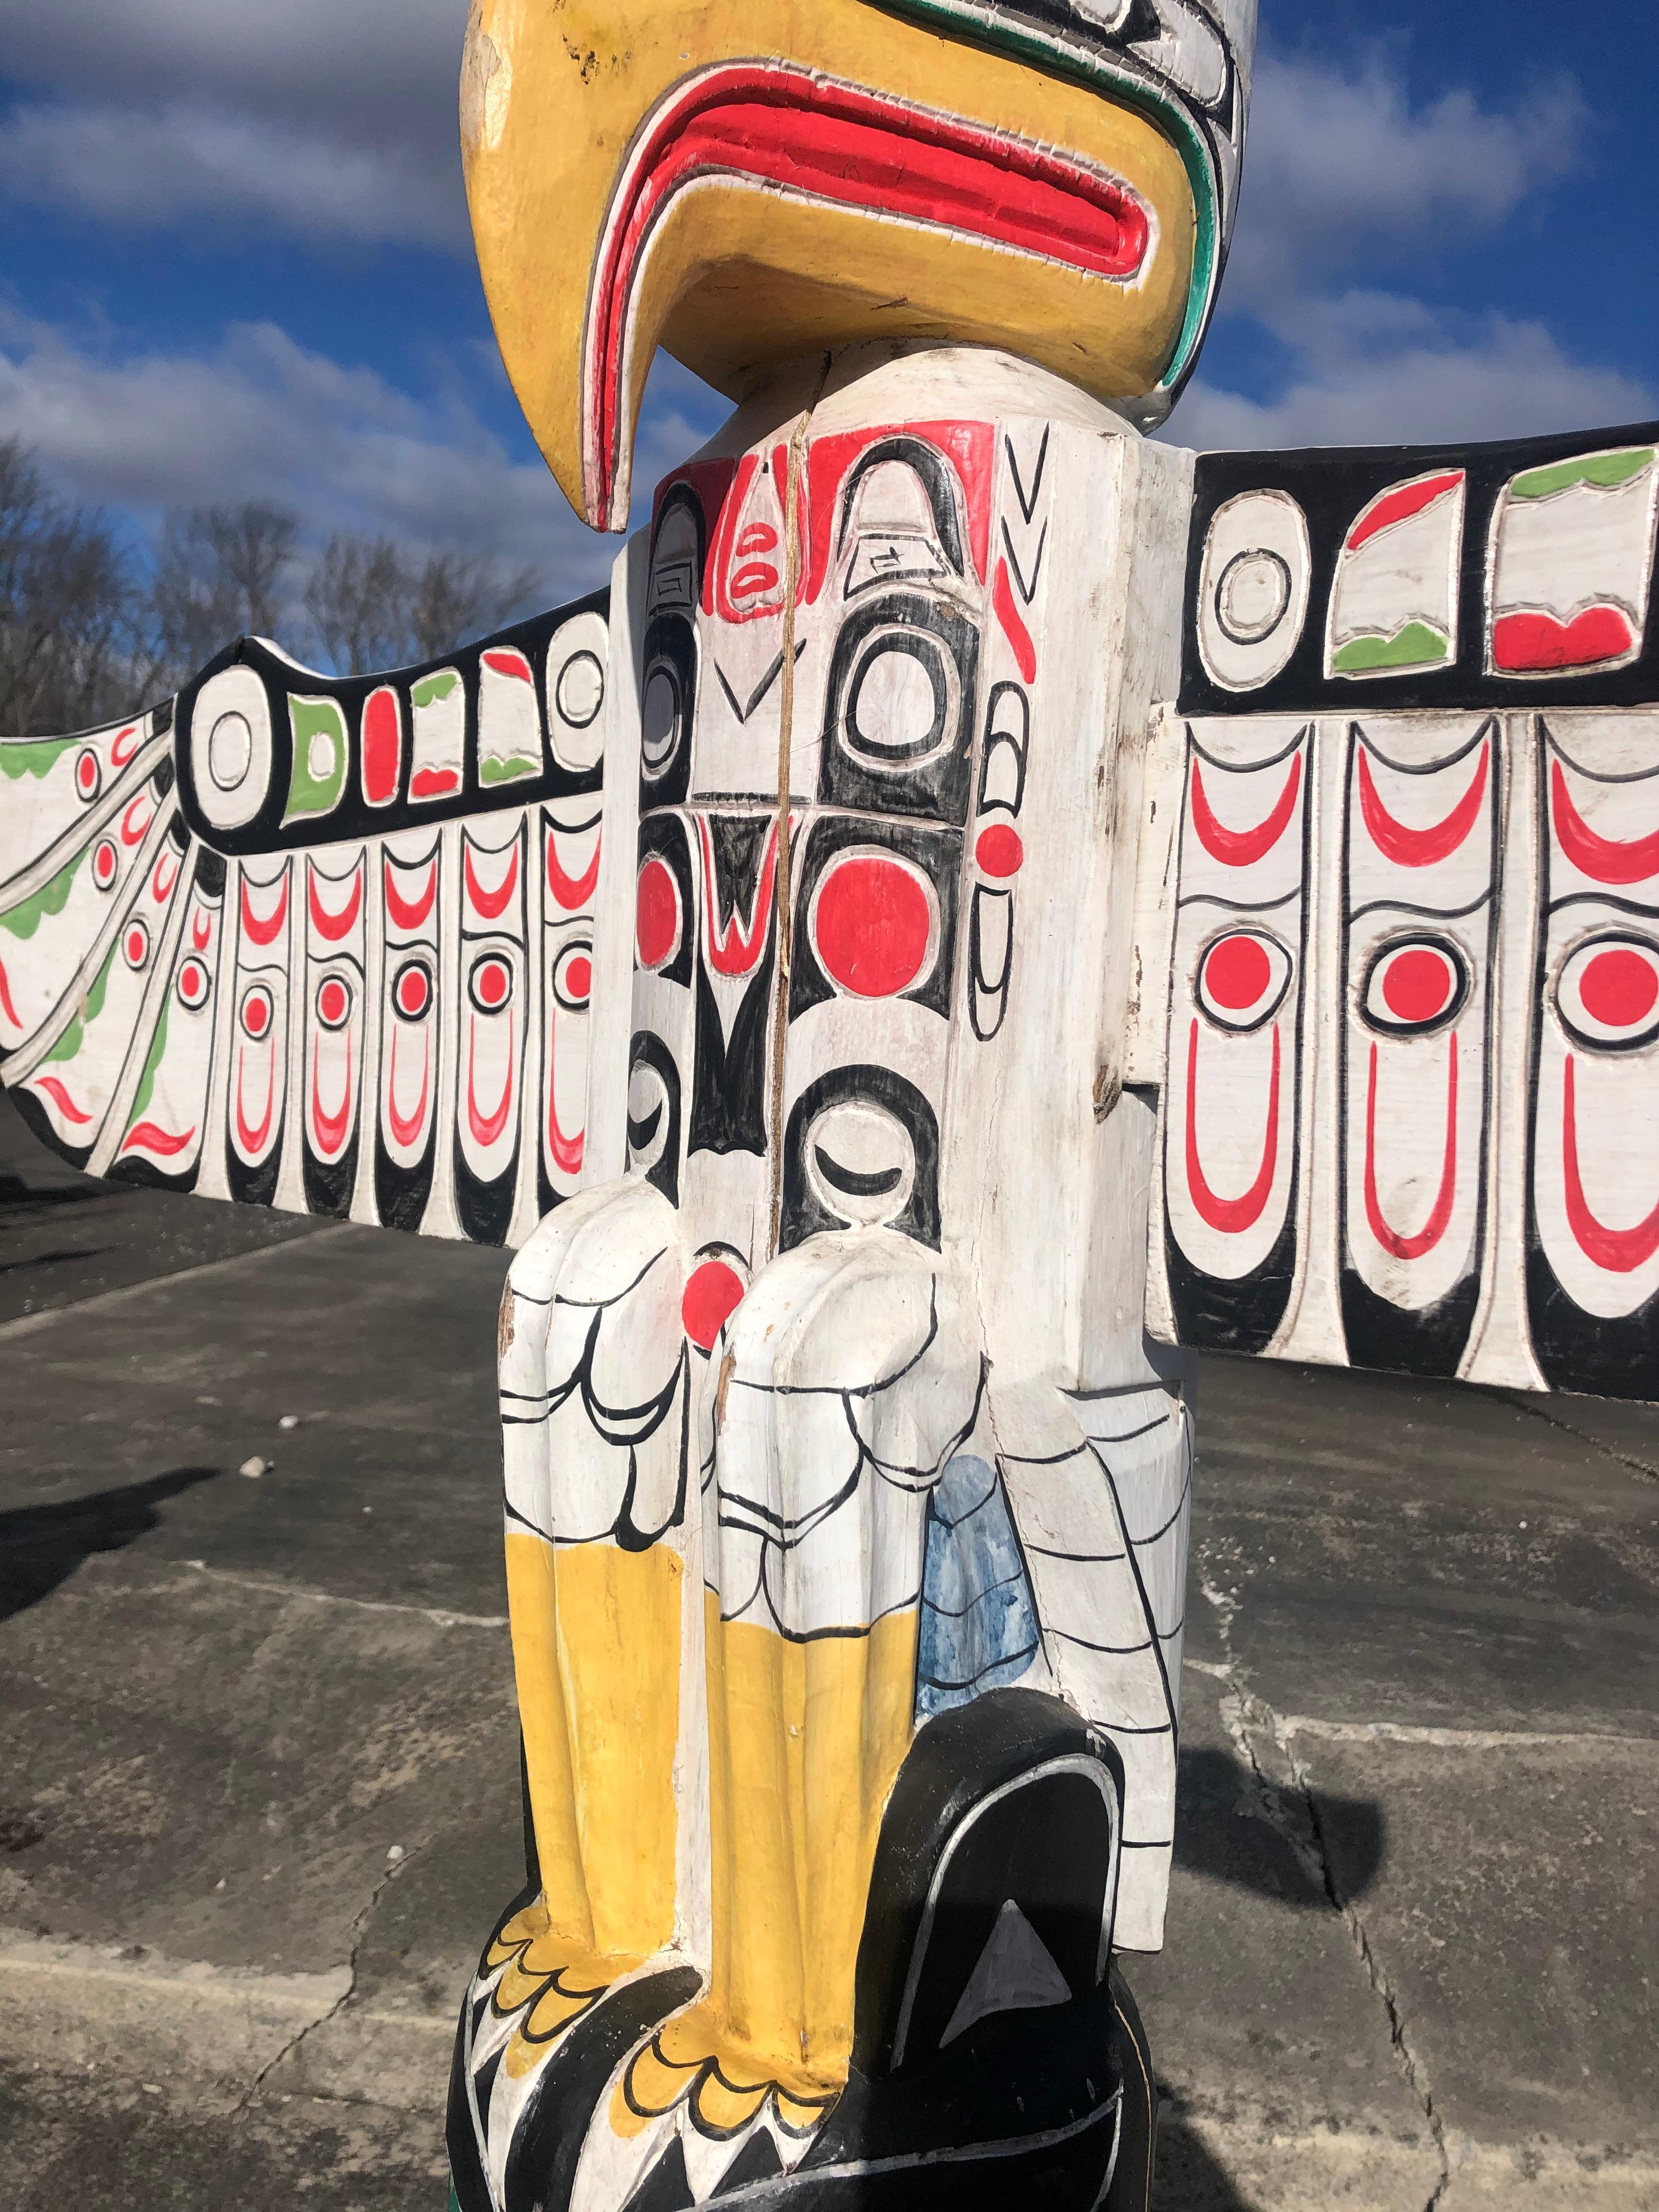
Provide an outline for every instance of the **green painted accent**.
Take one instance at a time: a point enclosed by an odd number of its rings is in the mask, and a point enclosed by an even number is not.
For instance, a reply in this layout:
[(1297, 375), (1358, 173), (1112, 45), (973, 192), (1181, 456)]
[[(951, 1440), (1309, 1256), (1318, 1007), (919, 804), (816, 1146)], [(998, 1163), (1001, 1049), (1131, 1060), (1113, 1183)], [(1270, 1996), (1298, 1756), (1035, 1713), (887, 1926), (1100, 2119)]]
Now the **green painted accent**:
[(26, 941), (33, 936), (43, 918), (59, 915), (67, 902), (75, 878), (92, 848), (83, 847), (37, 894), (0, 915), (0, 927), (16, 938)]
[[(344, 720), (339, 707), (331, 700), (291, 698), (289, 702), (293, 744), (290, 788), (283, 818), (285, 825), (295, 819), (330, 811), (339, 799), (345, 780), (349, 750)], [(313, 775), (309, 753), (313, 740), (320, 736), (331, 741), (332, 760), (330, 772), (321, 777)]]
[(449, 670), (438, 672), (412, 685), (410, 694), (412, 703), (416, 708), (423, 708), (448, 698), (459, 687), (460, 678), (457, 671)]
[(1654, 447), (1602, 453), (1573, 459), (1517, 476), (1510, 486), (1510, 497), (1516, 500), (1540, 500), (1583, 484), (1595, 489), (1614, 489), (1641, 474), (1655, 459)]
[(64, 752), (80, 742), (73, 738), (29, 742), (0, 741), (0, 771), (11, 781), (26, 775), (39, 779), (46, 777)]
[(86, 1030), (97, 1018), (103, 1009), (110, 974), (118, 950), (118, 942), (112, 947), (103, 966), (88, 994), (83, 1014), (77, 1013), (57, 1044), (45, 1056), (43, 1065), (72, 1060), (81, 1048)]
[(1193, 276), (1184, 325), (1158, 389), (1172, 386), (1188, 368), (1205, 331), (1219, 277), (1219, 228), (1216, 180), (1208, 149), (1188, 111), (1176, 100), (1113, 67), (1107, 57), (1079, 57), (1028, 26), (998, 21), (993, 33), (981, 9), (957, 0), (875, 0), (887, 12), (928, 24), (953, 39), (981, 46), (988, 52), (1013, 54), (1048, 73), (1079, 82), (1148, 115), (1170, 137), (1187, 172), (1197, 218)]
[(459, 2197), (452, 2184), (449, 2194), (447, 2212), (461, 2212)]
[(1447, 636), (1425, 623), (1413, 621), (1389, 638), (1376, 635), (1360, 635), (1335, 651), (1331, 665), (1336, 674), (1352, 675), (1431, 665), (1444, 662), (1449, 657), (1449, 641)]
[(161, 1017), (145, 1064), (137, 1093), (129, 1119), (129, 1128), (137, 1124), (149, 1106), (153, 1094), (155, 1081), (166, 1047), (171, 1000), (170, 995), (163, 1003)]
[(487, 755), (481, 757), (479, 771), (481, 783), (486, 786), (498, 785), (538, 774), (538, 763), (528, 757), (516, 756), (505, 757)]

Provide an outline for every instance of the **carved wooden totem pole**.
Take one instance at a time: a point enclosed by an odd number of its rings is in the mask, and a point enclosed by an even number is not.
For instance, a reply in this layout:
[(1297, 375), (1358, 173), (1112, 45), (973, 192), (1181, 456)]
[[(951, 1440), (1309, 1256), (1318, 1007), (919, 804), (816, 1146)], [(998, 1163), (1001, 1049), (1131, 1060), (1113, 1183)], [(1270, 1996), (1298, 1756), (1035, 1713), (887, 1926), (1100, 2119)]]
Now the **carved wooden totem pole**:
[(1643, 1395), (1659, 1385), (1659, 720), (1650, 633), (1659, 430), (1495, 448), (1201, 458), (1146, 441), (1193, 367), (1224, 262), (1243, 140), (1255, 0), (775, 0), (757, 12), (659, 0), (481, 0), (468, 37), (461, 97), (474, 229), (507, 367), (556, 477), (592, 523), (624, 527), (638, 396), (662, 344), (739, 402), (727, 428), (662, 483), (609, 591), (414, 672), (335, 681), (245, 639), (163, 709), (88, 737), (0, 747), (0, 1071), (37, 1130), (97, 1174), (516, 1247), (500, 1326), (507, 1556), (531, 1853), (462, 2006), (448, 2124), (462, 2212), (667, 2212), (690, 2205), (1145, 2207), (1154, 2136), (1149, 2056), (1117, 1959), (1160, 1946), (1170, 1859), (1192, 1443), (1183, 1346)]

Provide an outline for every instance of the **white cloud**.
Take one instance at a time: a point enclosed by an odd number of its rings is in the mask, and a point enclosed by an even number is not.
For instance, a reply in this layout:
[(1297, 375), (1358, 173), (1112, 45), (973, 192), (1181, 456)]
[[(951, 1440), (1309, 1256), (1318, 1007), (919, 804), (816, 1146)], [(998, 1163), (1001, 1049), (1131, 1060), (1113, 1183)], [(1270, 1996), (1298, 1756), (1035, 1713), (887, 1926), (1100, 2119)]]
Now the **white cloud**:
[[(17, 435), (34, 449), (56, 477), (81, 498), (125, 509), (145, 524), (162, 507), (263, 498), (291, 506), (313, 543), (340, 527), (389, 534), (411, 555), (447, 546), (538, 568), (548, 605), (590, 589), (607, 575), (619, 542), (590, 532), (577, 520), (541, 462), (516, 460), (458, 393), (424, 400), (400, 392), (373, 371), (349, 368), (303, 348), (270, 323), (233, 325), (216, 350), (204, 356), (152, 351), (124, 356), (76, 342), (62, 331), (0, 312), (0, 436)], [(708, 435), (723, 405), (684, 371), (665, 362), (653, 377), (641, 430), (637, 480), (646, 498), (653, 477)]]
[(283, 0), (283, 5), (228, 5), (220, 0), (0, 0), (0, 43), (7, 76), (24, 94), (0, 127), (0, 181), (16, 199), (85, 213), (101, 223), (149, 226), (174, 221), (265, 222), (306, 235), (465, 247), (467, 231), (458, 148), (457, 88), (466, 0)]
[(1197, 380), (1170, 418), (1170, 435), (1199, 450), (1484, 440), (1601, 426), (1648, 418), (1659, 410), (1654, 390), (1628, 376), (1576, 362), (1544, 325), (1492, 314), (1468, 327), (1444, 321), (1419, 301), (1354, 292), (1335, 301), (1303, 302), (1295, 371), (1283, 392), (1265, 404)]
[(1571, 80), (1561, 80), (1506, 113), (1485, 112), (1467, 91), (1451, 90), (1427, 106), (1413, 111), (1402, 81), (1378, 53), (1366, 58), (1356, 73), (1266, 53), (1257, 72), (1237, 228), (1224, 294), (1231, 308), (1268, 309), (1340, 270), (1406, 270), (1424, 265), (1450, 245), (1462, 245), (1511, 219), (1530, 195), (1558, 181), (1577, 161), (1587, 116), (1582, 95)]
[(1399, 76), (1376, 54), (1348, 76), (1328, 64), (1266, 54), (1259, 69), (1239, 227), (1223, 287), (1222, 317), (1250, 317), (1273, 337), (1288, 364), (1273, 397), (1250, 398), (1200, 375), (1175, 412), (1169, 434), (1200, 449), (1481, 440), (1625, 422), (1655, 411), (1655, 392), (1634, 377), (1581, 362), (1544, 323), (1495, 312), (1449, 312), (1382, 285), (1387, 279), (1429, 279), (1445, 254), (1529, 216), (1528, 202), (1565, 176), (1577, 161), (1586, 112), (1576, 86), (1562, 80), (1504, 113), (1485, 110), (1465, 91), (1413, 109)]
[(418, 243), (464, 251), (469, 239), (458, 157), (441, 158), (397, 141), (354, 145), (302, 126), (248, 113), (171, 106), (152, 112), (99, 105), (23, 106), (0, 125), (0, 185), (19, 202), (72, 210), (106, 226), (156, 226), (185, 217), (246, 227), (249, 218), (301, 235), (343, 238), (363, 244)]

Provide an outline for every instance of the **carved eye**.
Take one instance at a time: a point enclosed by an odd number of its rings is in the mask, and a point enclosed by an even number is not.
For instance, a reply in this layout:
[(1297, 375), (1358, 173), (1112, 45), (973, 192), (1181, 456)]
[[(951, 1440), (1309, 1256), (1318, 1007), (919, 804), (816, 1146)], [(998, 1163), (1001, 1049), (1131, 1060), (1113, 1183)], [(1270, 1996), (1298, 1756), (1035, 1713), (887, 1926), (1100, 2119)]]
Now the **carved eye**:
[(955, 729), (957, 681), (954, 663), (941, 641), (925, 631), (897, 624), (874, 630), (857, 663), (845, 694), (844, 727), (847, 748), (866, 767), (890, 771), (909, 769), (931, 757), (948, 743)]
[(498, 954), (485, 954), (475, 962), (467, 978), (470, 1000), (477, 1011), (488, 1016), (500, 1013), (506, 1008), (513, 994), (514, 977), (510, 964)]
[(192, 954), (180, 965), (176, 987), (179, 1001), (188, 1011), (198, 1010), (207, 1000), (211, 987), (210, 977), (204, 963)]
[(1399, 1035), (1422, 1034), (1443, 1026), (1461, 1012), (1468, 999), (1471, 980), (1466, 958), (1455, 945), (1441, 938), (1419, 938), (1387, 945), (1373, 959), (1362, 987), (1360, 1004), (1363, 1018), (1373, 1030)]
[(1581, 945), (1567, 957), (1557, 985), (1557, 1006), (1565, 1024), (1580, 1043), (1606, 1050), (1632, 1049), (1650, 1042), (1659, 1032), (1659, 948), (1642, 939), (1606, 935)]
[(640, 968), (652, 972), (660, 969), (672, 960), (680, 945), (684, 927), (680, 890), (672, 870), (660, 857), (649, 856), (640, 869), (636, 887), (636, 957)]
[(337, 1030), (345, 1025), (352, 1012), (353, 995), (348, 984), (337, 976), (327, 976), (320, 982), (316, 995), (315, 1008), (318, 1022), (326, 1030)]
[(1206, 1016), (1219, 1027), (1238, 1033), (1249, 1032), (1265, 1024), (1280, 1006), (1290, 984), (1292, 963), (1289, 953), (1273, 938), (1251, 931), (1234, 931), (1212, 941), (1201, 954), (1196, 977), (1196, 995)]
[(240, 1024), (246, 1035), (256, 1041), (263, 1039), (270, 1032), (274, 1018), (275, 1010), (272, 994), (265, 986), (255, 984), (247, 990), (242, 1000), (240, 1013)]
[(909, 1133), (898, 1119), (868, 1100), (844, 1100), (830, 1107), (817, 1117), (806, 1134), (807, 1173), (820, 1203), (830, 1214), (851, 1224), (876, 1225), (895, 1219), (908, 1204), (915, 1184), (915, 1147)]
[(396, 1012), (404, 1019), (413, 1021), (423, 1018), (430, 1008), (433, 999), (433, 981), (431, 968), (426, 961), (416, 958), (406, 962), (398, 971), (393, 981), (392, 997)]
[(588, 1007), (592, 986), (592, 945), (585, 941), (573, 942), (562, 949), (555, 959), (551, 973), (551, 987), (557, 1003), (569, 1012), (585, 1011)]

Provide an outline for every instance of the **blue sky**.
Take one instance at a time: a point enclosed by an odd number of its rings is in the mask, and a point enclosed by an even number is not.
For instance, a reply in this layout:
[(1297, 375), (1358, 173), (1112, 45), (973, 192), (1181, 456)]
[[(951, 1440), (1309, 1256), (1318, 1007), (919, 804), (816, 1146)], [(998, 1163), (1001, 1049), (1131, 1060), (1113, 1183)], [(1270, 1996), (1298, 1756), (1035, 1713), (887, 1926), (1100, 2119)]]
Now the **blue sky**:
[[(340, 526), (390, 532), (415, 549), (450, 543), (538, 565), (551, 602), (601, 577), (615, 549), (577, 524), (536, 455), (500, 369), (469, 247), (456, 145), (455, 83), (466, 0), (0, 0), (0, 434), (24, 435), (67, 489), (147, 526), (163, 505), (267, 496), (295, 506), (313, 539)], [(1239, 231), (1216, 331), (1172, 431), (1198, 447), (1513, 434), (1659, 416), (1659, 158), (1651, 117), (1659, 38), (1654, 1), (1261, 0), (1263, 37)], [(645, 485), (715, 426), (725, 404), (665, 362), (653, 380), (635, 480)]]

